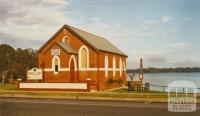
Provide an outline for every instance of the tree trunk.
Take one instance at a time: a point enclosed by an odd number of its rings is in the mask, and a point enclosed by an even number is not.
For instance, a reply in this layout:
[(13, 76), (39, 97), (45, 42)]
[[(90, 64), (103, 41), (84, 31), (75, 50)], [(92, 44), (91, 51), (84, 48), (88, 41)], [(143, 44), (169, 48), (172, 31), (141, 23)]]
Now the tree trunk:
[(3, 83), (4, 85), (5, 78), (5, 74), (3, 73), (2, 85)]

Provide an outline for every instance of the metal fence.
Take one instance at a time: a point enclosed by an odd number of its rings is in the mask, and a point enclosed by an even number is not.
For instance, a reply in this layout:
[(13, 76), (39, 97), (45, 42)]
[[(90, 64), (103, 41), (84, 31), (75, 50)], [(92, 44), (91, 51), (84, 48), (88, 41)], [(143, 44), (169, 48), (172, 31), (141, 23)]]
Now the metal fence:
[[(153, 88), (155, 88), (151, 90), (158, 90), (164, 92), (166, 92), (168, 87), (169, 86), (155, 85), (150, 85), (150, 91), (152, 87)], [(180, 87), (179, 89), (178, 87), (178, 92), (185, 93), (186, 92), (186, 88), (184, 87)], [(197, 92), (200, 92), (200, 88), (190, 88), (193, 89), (197, 89)], [(188, 90), (187, 92), (189, 92)], [(158, 89), (155, 89), (156, 88)], [(188, 89), (188, 88), (187, 87), (187, 89)]]
[[(163, 92), (167, 92), (167, 90), (168, 86), (156, 85), (148, 83), (143, 84), (141, 83), (135, 83), (137, 84), (133, 83), (130, 83), (130, 80), (128, 83), (128, 90), (131, 91), (141, 91), (145, 92), (154, 91)], [(182, 88), (179, 88), (177, 92), (181, 93), (185, 93), (186, 92), (186, 88), (184, 87), (180, 87)], [(191, 88), (193, 89), (197, 89), (197, 93), (200, 93), (200, 88)], [(188, 90), (187, 92), (189, 92)]]

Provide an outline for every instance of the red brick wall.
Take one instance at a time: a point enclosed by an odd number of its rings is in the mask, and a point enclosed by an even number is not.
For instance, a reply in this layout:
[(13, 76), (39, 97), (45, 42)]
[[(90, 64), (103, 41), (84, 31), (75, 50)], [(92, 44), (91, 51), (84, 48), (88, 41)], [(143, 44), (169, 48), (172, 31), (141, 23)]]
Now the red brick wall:
[[(122, 80), (123, 82), (123, 84), (126, 80), (126, 72), (123, 67), (123, 63), (122, 65), (122, 74), (120, 77), (120, 71), (117, 70), (115, 74), (115, 76), (113, 76), (113, 71), (108, 70), (110, 71), (108, 71), (108, 75), (106, 78), (105, 73), (105, 71), (100, 71), (100, 89), (108, 89), (109, 86), (112, 88), (112, 85), (109, 85), (109, 82), (108, 83), (109, 79), (113, 79), (111, 80), (116, 81)], [(122, 61), (122, 62), (126, 62), (126, 57), (114, 54), (103, 52), (101, 52), (100, 55), (100, 59), (101, 63), (100, 64), (100, 68), (105, 68), (105, 56), (107, 55), (108, 57), (108, 61), (109, 67), (107, 67), (112, 69), (113, 67), (113, 57), (115, 57), (116, 61), (116, 69), (119, 69), (120, 68), (120, 64), (119, 63), (121, 57)], [(113, 85), (114, 87), (114, 82)]]
[[(57, 41), (62, 41), (62, 40), (64, 36), (68, 36), (70, 40), (69, 44), (71, 45), (74, 50), (78, 53), (79, 48), (83, 45), (87, 46), (87, 47), (89, 51), (89, 68), (97, 68), (99, 64), (99, 68), (105, 68), (104, 66), (105, 62), (104, 64), (105, 55), (107, 55), (109, 60), (109, 68), (113, 68), (113, 62), (112, 62), (114, 55), (116, 58), (116, 67), (118, 70), (119, 66), (119, 62), (120, 56), (125, 63), (126, 63), (126, 57), (118, 55), (110, 54), (112, 53), (99, 52), (99, 53), (90, 47), (74, 35), (68, 31), (66, 30), (65, 32), (63, 31), (57, 34), (54, 39), (53, 39), (49, 42), (47, 46), (42, 49), (39, 54), (39, 68), (51, 68), (52, 62), (51, 49), (60, 48), (57, 44), (54, 43)], [(97, 71), (76, 71), (75, 75), (76, 79), (75, 78), (76, 82), (86, 82), (86, 78), (91, 78), (93, 81), (98, 82), (98, 76), (100, 82), (99, 84), (100, 90), (107, 89), (106, 85), (108, 84), (108, 79), (118, 80), (121, 79), (125, 81), (126, 72), (124, 70), (122, 75), (120, 78), (120, 72), (116, 70), (116, 75), (117, 76), (113, 77), (113, 71), (108, 71), (108, 77), (105, 77), (105, 71), (101, 71), (95, 70)], [(52, 72), (44, 72), (44, 78), (45, 82), (70, 82), (70, 75), (69, 71), (62, 71), (57, 74), (55, 74)], [(67, 54), (64, 50), (60, 49), (60, 67), (63, 68), (69, 68), (69, 60), (71, 56), (71, 54)], [(77, 67), (78, 69), (78, 57), (79, 56), (75, 55), (76, 59)], [(97, 86), (92, 87), (93, 89), (97, 89), (98, 84), (96, 82)], [(98, 60), (98, 53), (99, 55), (99, 63)]]

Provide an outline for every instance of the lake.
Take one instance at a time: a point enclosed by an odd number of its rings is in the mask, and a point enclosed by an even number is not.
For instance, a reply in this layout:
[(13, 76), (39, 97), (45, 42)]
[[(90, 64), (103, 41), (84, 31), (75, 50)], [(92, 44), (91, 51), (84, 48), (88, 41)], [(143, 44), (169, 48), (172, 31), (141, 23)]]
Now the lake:
[[(144, 79), (143, 83), (147, 83), (146, 82), (150, 83), (150, 85), (168, 86), (168, 84), (174, 81), (183, 80), (195, 82), (193, 83), (196, 84), (197, 88), (200, 88), (200, 73), (145, 73), (144, 75)], [(164, 89), (161, 87), (150, 87), (151, 91), (152, 90), (162, 91)], [(127, 74), (127, 80), (130, 80), (129, 74)], [(138, 76), (137, 76), (133, 78), (138, 78)]]

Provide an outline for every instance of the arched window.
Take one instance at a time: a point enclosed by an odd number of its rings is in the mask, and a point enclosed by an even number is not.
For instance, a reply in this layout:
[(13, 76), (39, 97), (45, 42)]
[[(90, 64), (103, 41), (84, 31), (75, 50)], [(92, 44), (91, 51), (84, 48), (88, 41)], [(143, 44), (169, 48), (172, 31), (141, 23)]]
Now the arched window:
[(89, 68), (89, 51), (87, 47), (83, 45), (79, 50), (79, 68)]
[(113, 57), (113, 76), (117, 75), (116, 74), (116, 59), (117, 58)]
[(104, 60), (105, 64), (105, 77), (108, 77), (108, 71), (109, 65), (108, 60), (108, 56), (106, 55)]
[(72, 61), (73, 60), (75, 68), (75, 71), (77, 71), (77, 66), (76, 59), (74, 55), (72, 55), (69, 60), (69, 67), (70, 69), (70, 65)]
[(54, 56), (52, 60), (52, 68), (54, 72), (54, 74), (57, 74), (59, 72), (60, 66), (60, 58), (58, 56)]
[(69, 42), (70, 41), (68, 36), (64, 36), (66, 37), (63, 37), (62, 42), (68, 44)]
[(83, 48), (81, 52), (82, 62), (81, 61), (82, 68), (87, 68), (87, 52), (85, 48)]
[(120, 57), (119, 64), (120, 72), (120, 76), (122, 76), (123, 66), (122, 67), (123, 63), (122, 65), (122, 59)]
[(57, 72), (58, 72), (58, 61), (57, 57), (54, 61), (54, 69), (55, 67), (54, 71)]

